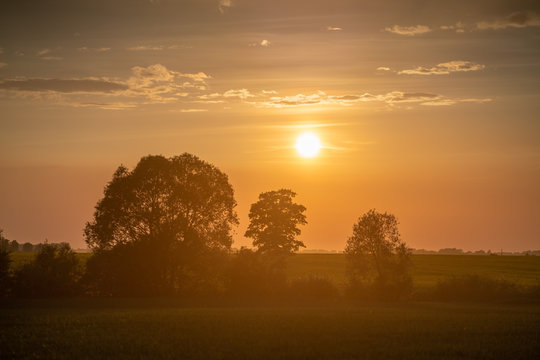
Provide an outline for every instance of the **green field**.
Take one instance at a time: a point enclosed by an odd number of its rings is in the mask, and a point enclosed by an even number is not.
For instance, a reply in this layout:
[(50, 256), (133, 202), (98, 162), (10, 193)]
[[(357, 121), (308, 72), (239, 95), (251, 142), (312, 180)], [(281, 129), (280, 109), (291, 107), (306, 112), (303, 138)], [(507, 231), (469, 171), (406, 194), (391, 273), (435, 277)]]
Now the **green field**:
[[(540, 284), (540, 257), (536, 256), (482, 256), (460, 255), (412, 255), (412, 274), (415, 287), (422, 288), (434, 286), (438, 281), (447, 277), (474, 274), (499, 279), (507, 280), (525, 286), (534, 286)], [(342, 254), (299, 254), (290, 258), (287, 271), (290, 278), (314, 275), (327, 278), (333, 281), (339, 286), (343, 286), (346, 281), (346, 257)]]
[[(262, 307), (258, 306), (238, 307), (227, 306), (213, 307), (191, 302), (189, 306), (180, 299), (89, 298), (66, 299), (4, 299), (0, 301), (0, 359), (93, 359), (97, 358), (132, 359), (150, 358), (157, 359), (322, 359), (327, 358), (350, 359), (533, 359), (540, 358), (540, 304), (531, 302), (517, 304), (493, 303), (451, 303), (423, 302), (385, 303), (363, 302), (355, 304), (344, 302), (328, 307)], [(434, 286), (438, 280), (454, 275), (475, 274), (512, 281), (527, 286), (537, 285), (540, 277), (540, 257), (415, 255), (412, 259), (414, 283), (417, 288)], [(328, 278), (343, 287), (346, 279), (344, 254), (301, 254), (290, 258), (287, 271), (290, 279), (312, 275)], [(32, 260), (33, 254), (15, 253), (13, 257), (15, 267)], [(83, 262), (91, 255), (79, 254)]]
[[(412, 255), (412, 270), (414, 286), (419, 289), (432, 287), (440, 280), (452, 276), (468, 275), (472, 274), (499, 279), (507, 280), (525, 286), (534, 286), (540, 284), (540, 256), (482, 256), (460, 255)], [(344, 254), (298, 254), (291, 257), (288, 262), (287, 273), (290, 279), (312, 276), (324, 277), (334, 282), (338, 287), (343, 288), (346, 283), (346, 259)], [(18, 252), (11, 254), (13, 262), (13, 267), (18, 267), (27, 262), (31, 261), (36, 254)], [(78, 256), (83, 264), (92, 255), (89, 253), (79, 253)]]
[(352, 308), (341, 307), (327, 308), (183, 308), (165, 300), (109, 299), (76, 299), (72, 300), (37, 300), (2, 306), (0, 310), (0, 354), (2, 359), (22, 358), (79, 359), (112, 358), (117, 359), (195, 359), (278, 359), (282, 358), (303, 359), (331, 358), (348, 359), (533, 359), (540, 358), (540, 310), (538, 306), (428, 304), (424, 303), (394, 304), (365, 304)]

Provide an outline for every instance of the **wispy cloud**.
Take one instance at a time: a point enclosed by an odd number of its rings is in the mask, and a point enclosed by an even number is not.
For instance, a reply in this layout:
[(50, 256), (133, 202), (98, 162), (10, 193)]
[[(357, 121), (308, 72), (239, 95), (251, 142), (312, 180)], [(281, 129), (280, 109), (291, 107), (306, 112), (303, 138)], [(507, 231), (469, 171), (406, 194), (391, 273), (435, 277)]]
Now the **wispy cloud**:
[[(115, 109), (130, 108), (138, 105), (167, 103), (183, 101), (191, 95), (196, 96), (206, 90), (206, 81), (212, 77), (204, 73), (186, 73), (170, 70), (160, 64), (156, 64), (145, 67), (136, 66), (131, 69), (132, 75), (126, 80), (104, 78), (58, 79), (36, 78), (17, 78), (0, 81), (0, 89), (4, 90), (3, 96), (13, 96), (31, 98), (25, 95), (32, 93), (37, 94), (33, 99), (44, 99), (61, 105), (94, 107)], [(246, 93), (229, 93), (228, 96), (237, 96), (241, 99), (246, 99)], [(52, 94), (64, 94), (58, 99), (50, 96)], [(116, 98), (114, 102), (107, 101), (112, 97)]]
[(122, 83), (112, 81), (105, 79), (50, 79), (28, 78), (26, 79), (13, 79), (0, 82), (0, 89), (23, 91), (37, 91), (35, 92), (50, 91), (64, 93), (84, 92), (101, 93), (109, 93), (118, 91), (127, 90), (128, 86)]
[(510, 28), (515, 28), (536, 27), (540, 26), (540, 15), (536, 13), (532, 12), (515, 12), (511, 14), (502, 18), (499, 18), (488, 21), (484, 21), (476, 23), (478, 30), (496, 30)]
[(183, 113), (193, 113), (202, 112), (206, 112), (209, 110), (207, 109), (202, 109), (196, 108), (198, 109), (180, 109), (179, 111)]
[(429, 27), (424, 25), (408, 26), (403, 26), (395, 25), (391, 27), (386, 27), (384, 30), (391, 33), (408, 36), (413, 36), (430, 32), (432, 31)]
[(51, 49), (45, 48), (46, 49), (39, 50), (37, 53), (38, 56), (42, 56), (47, 54), (51, 52)]
[(131, 51), (160, 51), (164, 49), (164, 46), (158, 45), (136, 45), (138, 46), (128, 47), (127, 46), (126, 50)]
[(388, 67), (380, 66), (382, 67), (379, 67), (375, 70), (380, 71), (390, 71), (392, 70)]
[(449, 30), (454, 31), (457, 33), (464, 33), (465, 31), (465, 25), (461, 22), (457, 22), (456, 24), (452, 25), (444, 25), (440, 26), (440, 29), (443, 30)]
[(99, 53), (106, 52), (110, 51), (112, 49), (109, 47), (91, 48), (85, 47), (82, 47), (78, 48), (78, 51), (83, 52), (95, 52)]
[(357, 94), (333, 95), (329, 95), (322, 91), (308, 95), (300, 94), (280, 97), (276, 96), (271, 97), (260, 102), (254, 102), (255, 105), (273, 108), (286, 108), (302, 106), (325, 105), (351, 106), (358, 103), (377, 102), (381, 102), (391, 106), (395, 106), (401, 104), (410, 104), (429, 105), (434, 106), (439, 105), (451, 105), (463, 102), (469, 102), (482, 103), (491, 101), (491, 99), (472, 99), (448, 98), (441, 95), (430, 93), (421, 93), (419, 92), (411, 93), (399, 91), (394, 91), (382, 94), (373, 94), (369, 93)]
[(329, 31), (341, 31), (344, 29), (340, 27), (331, 26), (327, 26), (326, 30), (327, 29)]
[(420, 66), (413, 69), (407, 69), (399, 71), (398, 74), (403, 75), (446, 75), (455, 72), (466, 72), (482, 70), (486, 67), (484, 65), (468, 61), (451, 61), (449, 62), (441, 63), (432, 67), (428, 67)]
[(220, 13), (224, 14), (229, 8), (233, 6), (233, 4), (232, 0), (219, 0), (218, 7)]

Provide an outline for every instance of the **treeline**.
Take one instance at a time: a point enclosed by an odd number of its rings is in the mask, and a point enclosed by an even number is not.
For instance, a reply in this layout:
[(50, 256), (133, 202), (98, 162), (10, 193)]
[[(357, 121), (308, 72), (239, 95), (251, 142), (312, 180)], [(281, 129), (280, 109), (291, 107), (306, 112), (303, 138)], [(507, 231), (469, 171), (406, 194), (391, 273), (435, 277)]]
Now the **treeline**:
[(495, 256), (499, 255), (504, 256), (540, 256), (540, 250), (530, 250), (518, 252), (507, 252), (501, 251), (497, 252), (493, 252), (490, 250), (485, 251), (481, 249), (476, 251), (464, 251), (463, 249), (455, 248), (442, 248), (437, 251), (433, 250), (417, 249), (411, 249), (412, 254), (429, 254), (452, 255), (465, 255), (488, 256)]
[[(236, 252), (232, 251), (232, 229), (238, 222), (233, 189), (226, 175), (214, 166), (189, 153), (174, 157), (152, 156), (143, 157), (132, 171), (121, 165), (106, 186), (103, 197), (96, 205), (93, 218), (84, 228), (85, 240), (93, 252), (84, 266), (68, 244), (42, 244), (33, 260), (16, 269), (10, 267), (10, 242), (2, 236), (4, 246), (0, 250), (0, 289), (2, 296), (27, 297), (92, 296), (148, 296), (175, 297), (197, 301), (221, 301), (238, 303), (271, 302), (317, 303), (364, 299), (393, 300), (408, 299), (415, 296), (411, 275), (411, 251), (401, 239), (396, 216), (373, 209), (359, 217), (346, 244), (348, 287), (343, 293), (328, 279), (317, 277), (288, 280), (285, 274), (287, 258), (306, 245), (298, 239), (301, 226), (307, 224), (304, 206), (294, 201), (296, 194), (288, 189), (263, 192), (250, 207), (248, 228), (244, 235), (252, 239), (253, 249), (243, 248)], [(421, 295), (425, 300), (449, 298), (445, 289), (452, 289), (452, 294), (467, 294), (471, 285), (475, 289), (485, 287), (482, 294), (491, 294), (497, 298), (532, 297), (530, 291), (498, 282), (492, 283), (479, 278), (465, 278), (439, 284), (436, 291)]]

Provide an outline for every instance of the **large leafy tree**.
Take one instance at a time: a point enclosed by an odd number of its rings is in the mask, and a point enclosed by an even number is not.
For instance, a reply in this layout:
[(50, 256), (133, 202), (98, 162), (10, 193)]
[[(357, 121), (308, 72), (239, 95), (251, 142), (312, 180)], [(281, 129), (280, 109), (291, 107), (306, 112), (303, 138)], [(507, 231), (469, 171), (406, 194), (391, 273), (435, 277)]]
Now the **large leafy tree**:
[[(120, 165), (105, 189), (103, 198), (97, 203), (93, 221), (87, 223), (84, 233), (88, 244), (102, 258), (89, 264), (111, 272), (124, 275), (118, 282), (133, 281), (134, 286), (146, 283), (148, 287), (177, 288), (181, 277), (193, 276), (194, 266), (202, 261), (200, 257), (213, 251), (227, 251), (232, 244), (231, 227), (238, 223), (235, 207), (234, 193), (227, 176), (216, 167), (190, 154), (185, 154), (169, 158), (161, 156), (147, 156), (142, 158), (132, 171)], [(125, 266), (120, 269), (112, 265), (111, 261), (123, 261)], [(97, 271), (99, 277), (103, 278), (114, 274), (101, 274)], [(135, 279), (137, 270), (140, 277)]]
[(353, 233), (347, 242), (345, 250), (348, 260), (349, 276), (353, 283), (370, 286), (374, 286), (384, 294), (398, 295), (409, 288), (411, 280), (409, 272), (410, 264), (410, 252), (405, 243), (401, 238), (398, 228), (399, 222), (393, 214), (377, 212), (374, 208), (360, 217), (353, 227)]
[(304, 213), (306, 209), (303, 205), (294, 203), (293, 198), (297, 195), (293, 191), (286, 189), (261, 193), (257, 202), (251, 205), (249, 216), (250, 222), (247, 230), (245, 236), (253, 239), (253, 245), (257, 247), (259, 251), (263, 253), (281, 255), (293, 253), (301, 247), (305, 247), (304, 243), (296, 238), (302, 233), (298, 226), (307, 224), (306, 217)]

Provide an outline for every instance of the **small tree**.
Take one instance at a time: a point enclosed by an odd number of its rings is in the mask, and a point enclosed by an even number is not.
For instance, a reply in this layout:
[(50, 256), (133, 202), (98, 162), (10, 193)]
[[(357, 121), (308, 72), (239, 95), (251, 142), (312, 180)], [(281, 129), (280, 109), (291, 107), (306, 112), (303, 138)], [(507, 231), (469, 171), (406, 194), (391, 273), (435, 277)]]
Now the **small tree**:
[(410, 251), (401, 239), (398, 229), (398, 221), (394, 215), (386, 213), (380, 213), (372, 209), (365, 214), (361, 216), (353, 227), (353, 235), (348, 239), (345, 250), (348, 261), (348, 274), (352, 285), (373, 288), (377, 291), (378, 295), (389, 297), (398, 297), (411, 288), (411, 278), (409, 273), (410, 263)]
[(295, 238), (302, 233), (298, 226), (307, 224), (305, 213), (306, 208), (302, 205), (293, 202), (293, 198), (297, 195), (293, 191), (286, 189), (280, 189), (280, 190), (261, 193), (257, 202), (251, 205), (249, 216), (250, 223), (245, 236), (253, 239), (253, 245), (257, 247), (259, 251), (266, 254), (285, 255), (298, 251), (299, 247), (305, 247), (304, 243)]

